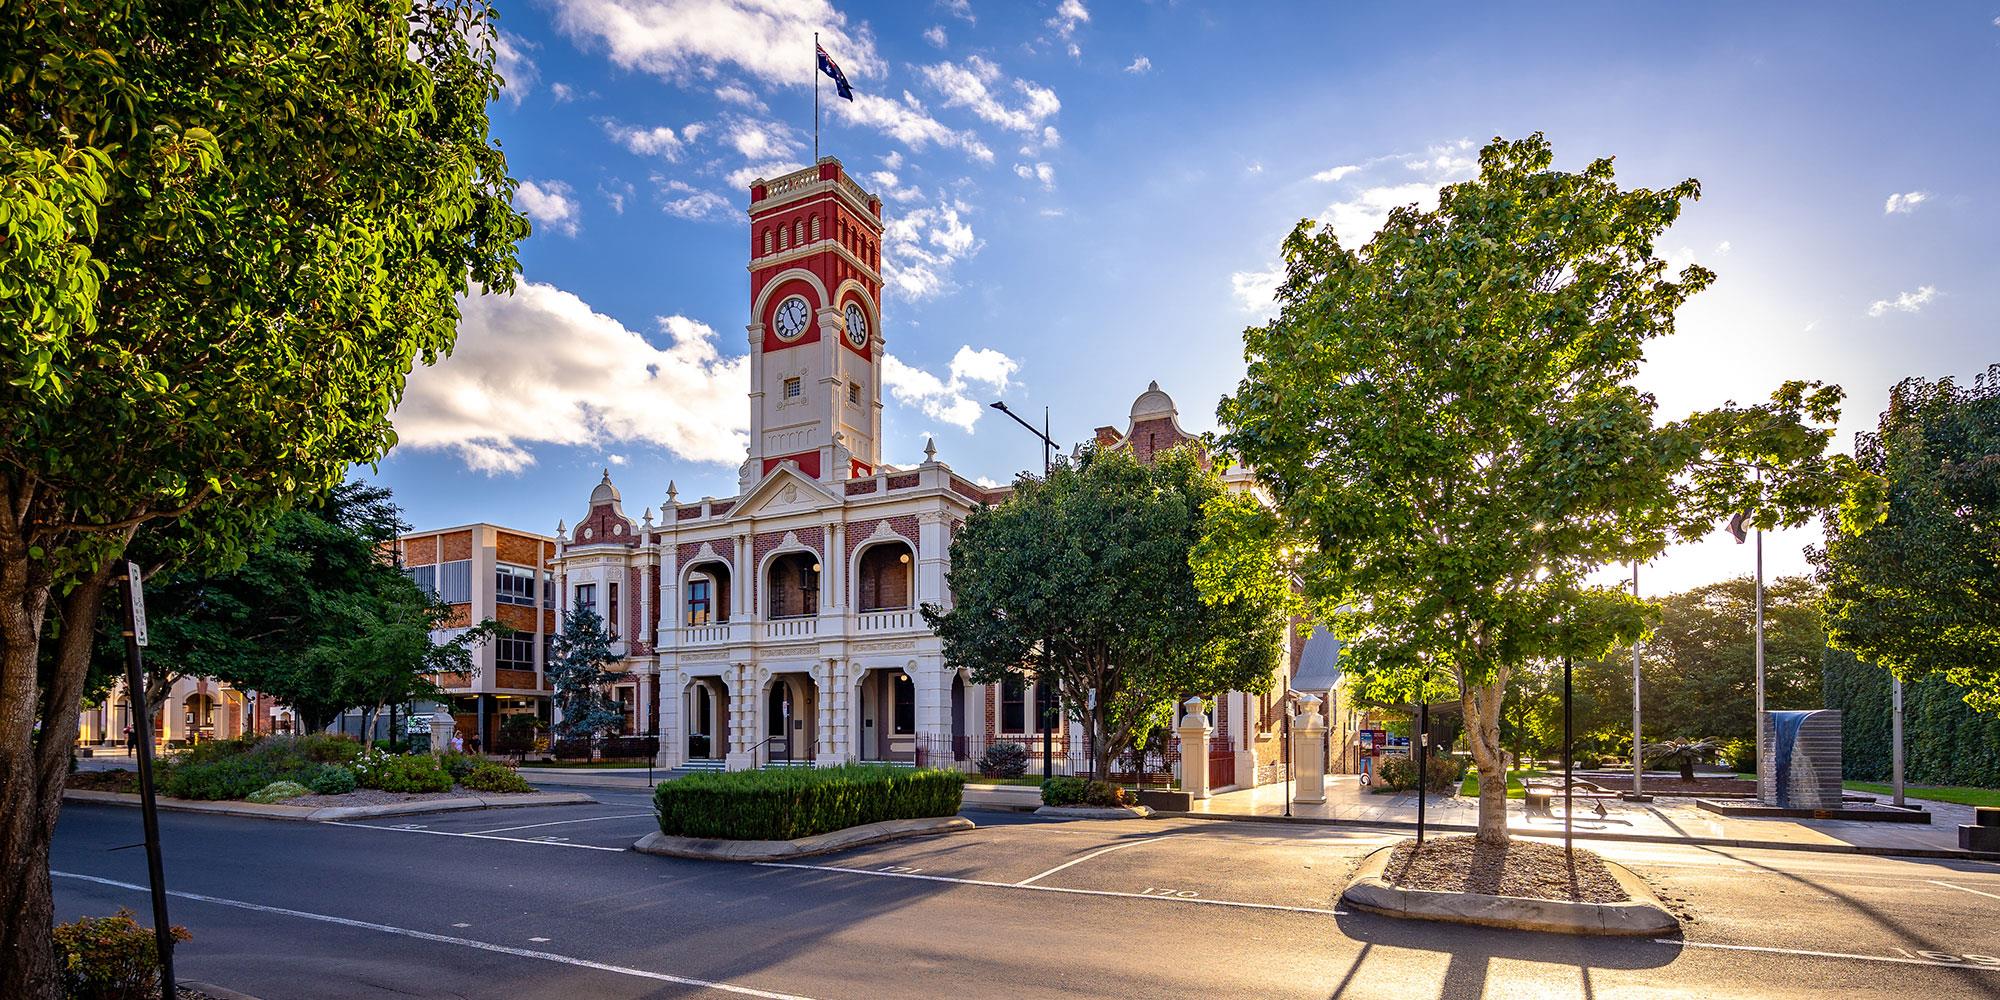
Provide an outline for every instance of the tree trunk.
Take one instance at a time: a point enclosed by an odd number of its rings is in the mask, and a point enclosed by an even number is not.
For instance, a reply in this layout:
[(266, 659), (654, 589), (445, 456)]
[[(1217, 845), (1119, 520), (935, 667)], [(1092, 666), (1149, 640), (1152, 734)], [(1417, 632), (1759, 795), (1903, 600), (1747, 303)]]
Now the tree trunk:
[(1506, 844), (1509, 840), (1506, 821), (1507, 779), (1505, 756), (1500, 743), (1499, 713), (1505, 678), (1504, 672), (1496, 670), (1494, 679), (1485, 684), (1473, 686), (1461, 682), (1461, 708), (1465, 721), (1465, 733), (1479, 776), (1479, 804), (1477, 840), (1489, 844)]

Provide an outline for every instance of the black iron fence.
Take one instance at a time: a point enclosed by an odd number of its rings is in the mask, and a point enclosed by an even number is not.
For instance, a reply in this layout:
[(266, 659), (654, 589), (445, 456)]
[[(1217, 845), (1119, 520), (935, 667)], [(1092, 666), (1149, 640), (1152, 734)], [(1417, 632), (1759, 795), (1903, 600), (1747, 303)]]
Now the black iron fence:
[[(1121, 752), (1100, 767), (1088, 736), (1080, 733), (1072, 738), (1053, 738), (1050, 774), (1104, 780), (1144, 787), (1170, 787), (1179, 783), (1181, 760), (1180, 740), (1171, 737), (1148, 741), (1146, 745)], [(991, 777), (1009, 777), (993, 766), (1008, 757), (1024, 757), (1023, 777), (1043, 776), (1043, 746), (1039, 736), (1021, 738), (958, 736), (923, 734), (912, 738), (913, 752), (893, 756), (889, 762), (908, 763), (916, 766), (953, 768)], [(989, 753), (995, 746), (1009, 743), (1021, 748), (1022, 754)]]

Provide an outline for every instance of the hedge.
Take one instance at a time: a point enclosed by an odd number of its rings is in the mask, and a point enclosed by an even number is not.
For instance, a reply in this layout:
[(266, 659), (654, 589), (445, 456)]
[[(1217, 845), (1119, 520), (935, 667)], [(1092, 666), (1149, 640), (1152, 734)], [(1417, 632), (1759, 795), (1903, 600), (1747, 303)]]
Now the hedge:
[(954, 770), (900, 768), (876, 765), (847, 765), (830, 768), (784, 768), (688, 775), (657, 786), (654, 795), (661, 833), (671, 836), (743, 840), (789, 840), (882, 821), (956, 815), (961, 805), (964, 775)]
[[(2000, 788), (2000, 715), (1976, 713), (1963, 702), (1963, 690), (1938, 677), (1904, 685), (1905, 781), (1912, 784)], [(1843, 776), (1849, 780), (1886, 781), (1891, 772), (1891, 676), (1888, 671), (1858, 661), (1852, 654), (1829, 648), (1822, 661), (1826, 708), (1843, 710)]]

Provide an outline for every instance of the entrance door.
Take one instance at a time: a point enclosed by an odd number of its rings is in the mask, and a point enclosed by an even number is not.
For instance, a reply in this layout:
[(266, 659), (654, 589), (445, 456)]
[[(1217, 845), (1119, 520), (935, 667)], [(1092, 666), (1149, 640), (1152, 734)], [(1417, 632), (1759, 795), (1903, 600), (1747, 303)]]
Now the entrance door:
[(783, 680), (774, 681), (768, 697), (767, 714), (767, 743), (770, 760), (791, 760), (793, 756), (791, 721), (793, 717), (794, 703), (790, 684)]

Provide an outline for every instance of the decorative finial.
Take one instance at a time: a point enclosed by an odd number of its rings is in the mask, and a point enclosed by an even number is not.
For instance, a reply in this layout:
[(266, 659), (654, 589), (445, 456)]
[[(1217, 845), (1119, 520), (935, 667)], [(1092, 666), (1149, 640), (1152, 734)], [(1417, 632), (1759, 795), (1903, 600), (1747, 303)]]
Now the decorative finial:
[(670, 506), (677, 505), (677, 488), (675, 482), (670, 479), (669, 485), (667, 491), (667, 504)]
[(602, 482), (608, 483), (610, 480), (608, 467), (604, 467), (602, 474)]
[(1160, 391), (1160, 386), (1156, 379), (1149, 382), (1149, 387), (1148, 391)]
[(935, 462), (936, 448), (934, 438), (927, 438), (927, 442), (924, 451), (926, 464)]
[(566, 520), (559, 518), (559, 520), (556, 532), (557, 537), (564, 537), (566, 533)]
[(653, 512), (651, 506), (645, 509), (642, 519), (642, 527), (650, 530), (653, 526)]

